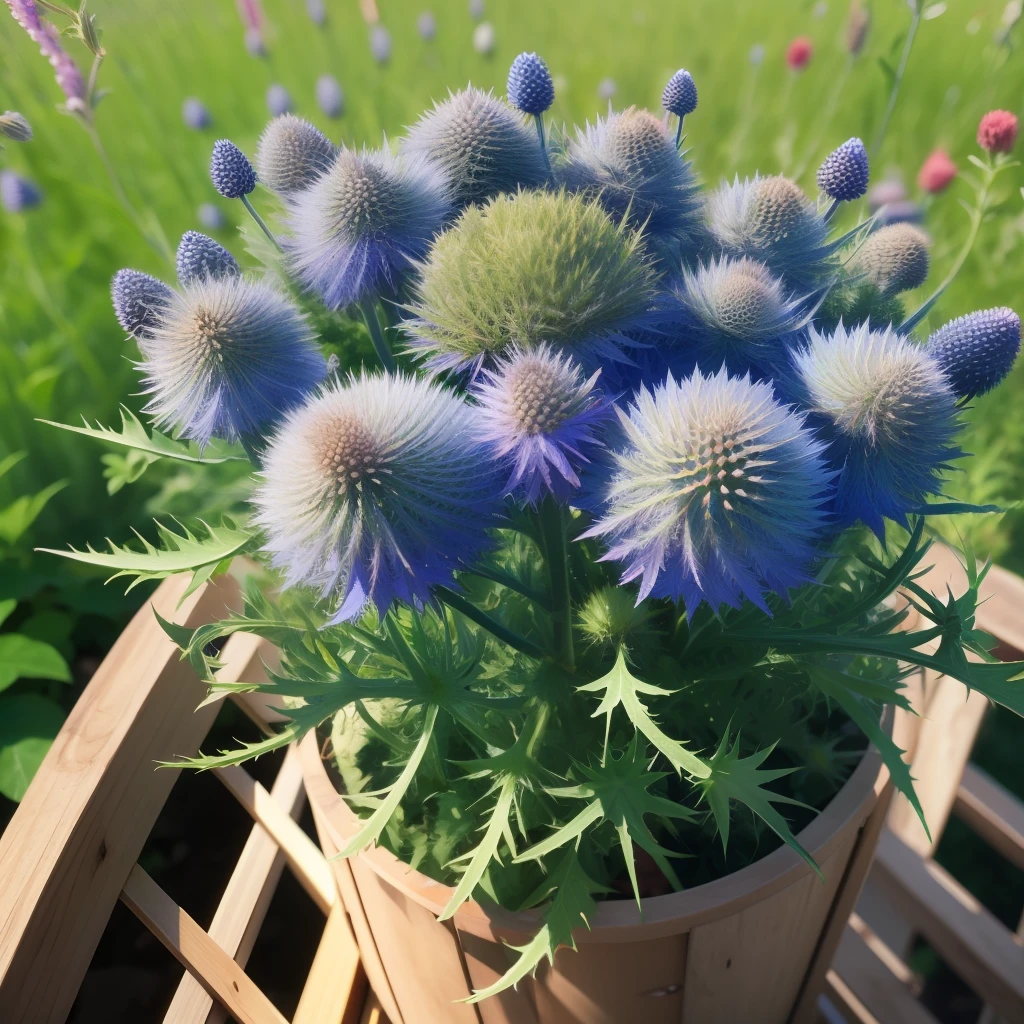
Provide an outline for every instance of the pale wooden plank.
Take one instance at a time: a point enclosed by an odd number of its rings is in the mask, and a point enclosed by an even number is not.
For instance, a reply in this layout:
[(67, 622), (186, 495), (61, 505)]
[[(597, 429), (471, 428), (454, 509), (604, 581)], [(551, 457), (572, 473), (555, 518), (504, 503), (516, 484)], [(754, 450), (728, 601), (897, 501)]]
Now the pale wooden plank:
[(273, 798), (269, 792), (238, 765), (214, 769), (214, 773), (256, 821), (263, 826), (280, 848), (299, 882), (324, 913), (328, 914), (337, 901), (337, 890), (332, 872), (322, 853), (301, 828)]
[(969, 763), (965, 769), (954, 807), (954, 813), (993, 848), (1020, 870), (1024, 870), (1024, 803), (984, 771)]
[(338, 902), (331, 911), (291, 1024), (356, 1024), (360, 1017), (366, 1000), (367, 989), (366, 976), (360, 964), (359, 953), (343, 906)]
[[(179, 773), (155, 768), (153, 763), (195, 753), (213, 721), (216, 708), (196, 709), (206, 690), (152, 615), (154, 606), (166, 619), (195, 626), (224, 614), (227, 606), (238, 602), (238, 587), (228, 578), (204, 587), (178, 604), (188, 579), (179, 576), (165, 581), (123, 632), (74, 707), (0, 841), (0, 1021), (64, 1022), (120, 891)], [(254, 649), (251, 637), (232, 637), (223, 654), (228, 661), (246, 661)]]
[[(209, 929), (209, 936), (242, 966), (246, 964), (285, 865), (285, 859), (277, 845), (260, 824), (254, 824), (218, 906)], [(164, 1018), (164, 1024), (221, 1024), (225, 1019), (224, 1011), (186, 970)], [(272, 797), (295, 819), (299, 816), (305, 803), (302, 770), (295, 747), (288, 750), (271, 790)]]
[(827, 973), (825, 991), (819, 999), (818, 1008), (819, 1020), (827, 1024), (838, 1024), (843, 1021), (847, 1024), (890, 1024), (885, 1021), (879, 1021), (857, 997), (836, 971), (831, 970)]
[(289, 1024), (286, 1020), (236, 962), (137, 865), (132, 870), (121, 893), (121, 899), (150, 931), (230, 1012), (242, 1024)]
[(360, 1024), (390, 1024), (389, 1020), (383, 1010), (379, 1001), (374, 993), (370, 992), (366, 1000), (360, 1020)]

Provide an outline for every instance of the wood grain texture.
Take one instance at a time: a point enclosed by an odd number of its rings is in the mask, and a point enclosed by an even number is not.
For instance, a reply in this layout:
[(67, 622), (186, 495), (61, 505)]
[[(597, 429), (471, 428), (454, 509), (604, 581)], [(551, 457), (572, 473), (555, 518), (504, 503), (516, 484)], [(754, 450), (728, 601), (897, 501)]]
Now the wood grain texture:
[(976, 766), (967, 764), (954, 806), (954, 813), (976, 833), (1019, 870), (1024, 871), (1024, 804), (993, 778)]
[(359, 952), (344, 909), (340, 903), (336, 903), (327, 919), (325, 928), (291, 1024), (357, 1024), (361, 1016), (367, 993), (366, 977), (360, 963)]

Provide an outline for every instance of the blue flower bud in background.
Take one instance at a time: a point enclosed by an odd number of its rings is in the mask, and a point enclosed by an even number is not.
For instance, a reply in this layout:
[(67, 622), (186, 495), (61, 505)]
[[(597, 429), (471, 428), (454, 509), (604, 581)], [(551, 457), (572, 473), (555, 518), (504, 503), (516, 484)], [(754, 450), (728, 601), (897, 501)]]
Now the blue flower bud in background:
[(834, 200), (845, 202), (859, 198), (867, 193), (869, 177), (869, 162), (866, 149), (861, 139), (854, 137), (844, 143), (827, 156), (818, 169), (816, 178), (818, 186), (823, 194)]
[(377, 23), (372, 26), (370, 32), (370, 48), (373, 59), (379, 64), (386, 64), (390, 59), (392, 51), (392, 43), (390, 33), (384, 25)]
[(546, 64), (536, 53), (521, 53), (515, 59), (510, 68), (507, 81), (507, 92), (509, 104), (525, 113), (536, 116), (544, 113), (552, 106), (555, 93), (553, 80)]
[(26, 142), (31, 140), (33, 136), (33, 131), (28, 121), (20, 113), (13, 111), (5, 111), (0, 117), (0, 136), (16, 142)]
[(176, 253), (176, 272), (179, 283), (183, 285), (208, 277), (238, 276), (241, 269), (232, 254), (223, 246), (208, 236), (196, 231), (187, 231), (182, 237)]
[(266, 57), (267, 52), (262, 34), (259, 28), (255, 26), (250, 26), (245, 33), (244, 41), (247, 52), (253, 57), (262, 58)]
[(208, 128), (212, 123), (212, 116), (203, 102), (196, 97), (188, 97), (182, 103), (182, 120), (187, 127), (198, 131)]
[(478, 21), (484, 16), (485, 10), (485, 5), (484, 0), (469, 0), (468, 8), (470, 16), (473, 20)]
[(318, 106), (325, 116), (332, 118), (338, 118), (343, 114), (345, 101), (344, 92), (338, 80), (330, 74), (325, 74), (318, 77), (316, 84), (316, 98)]
[(197, 218), (200, 224), (208, 230), (221, 230), (225, 227), (227, 222), (224, 213), (214, 203), (202, 203), (197, 210)]
[(611, 101), (617, 93), (617, 87), (616, 83), (613, 79), (606, 77), (599, 82), (597, 89), (597, 95), (602, 100)]
[(266, 93), (266, 102), (268, 110), (272, 117), (277, 117), (289, 113), (292, 108), (292, 99), (287, 89), (279, 83), (274, 83), (269, 86)]
[(696, 109), (698, 102), (698, 95), (696, 86), (690, 73), (684, 69), (680, 69), (673, 74), (663, 91), (662, 98), (662, 105), (665, 110), (681, 118), (691, 113)]
[(322, 27), (326, 22), (326, 11), (325, 0), (306, 0), (306, 9), (309, 17), (315, 25)]
[(224, 198), (237, 199), (252, 192), (256, 186), (256, 174), (249, 160), (241, 150), (230, 140), (222, 139), (214, 143), (210, 165), (210, 177), (215, 188)]
[(435, 40), (437, 28), (435, 16), (430, 11), (424, 11), (418, 16), (417, 23), (417, 30), (420, 36), (424, 41), (429, 42)]
[(955, 319), (940, 327), (928, 340), (925, 350), (943, 371), (954, 393), (958, 398), (969, 399), (989, 392), (1009, 374), (1020, 350), (1021, 330), (1020, 317), (1006, 306), (971, 313)]
[(31, 181), (11, 170), (0, 170), (0, 206), (9, 213), (15, 214), (25, 212), (39, 206), (43, 200), (43, 194), (40, 188)]
[(335, 146), (312, 124), (291, 114), (285, 114), (270, 121), (260, 138), (255, 157), (256, 168), (260, 182), (268, 188), (285, 196), (307, 187), (330, 168), (337, 154)]
[(909, 223), (899, 222), (884, 226), (875, 231), (866, 239), (850, 262), (851, 271), (862, 275), (884, 295), (890, 296), (919, 287), (927, 278), (930, 262), (928, 236), (920, 229)]
[(483, 22), (476, 26), (473, 35), (473, 46), (476, 52), (482, 56), (488, 57), (492, 55), (496, 45), (496, 35), (493, 25), (489, 22)]
[(111, 287), (111, 297), (116, 318), (125, 332), (135, 338), (152, 337), (152, 331), (158, 324), (173, 296), (173, 290), (163, 282), (143, 272), (131, 269), (121, 269), (114, 275)]

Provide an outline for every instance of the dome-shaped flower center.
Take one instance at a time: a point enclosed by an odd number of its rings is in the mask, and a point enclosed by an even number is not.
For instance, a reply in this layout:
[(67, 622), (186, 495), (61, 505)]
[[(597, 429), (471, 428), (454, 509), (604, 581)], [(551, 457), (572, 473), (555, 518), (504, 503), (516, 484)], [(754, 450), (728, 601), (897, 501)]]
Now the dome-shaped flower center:
[(661, 121), (646, 110), (628, 110), (609, 120), (607, 132), (607, 151), (612, 161), (631, 173), (645, 176), (655, 174), (662, 170), (667, 162), (675, 153), (667, 138)]
[(349, 238), (383, 229), (388, 223), (396, 204), (396, 184), (382, 169), (352, 153), (346, 152), (339, 156), (330, 172), (330, 188), (326, 191), (324, 213), (327, 220), (335, 230), (346, 234)]
[(557, 364), (539, 360), (525, 360), (512, 368), (510, 373), (509, 386), (510, 403), (518, 429), (524, 434), (533, 435), (552, 432), (568, 418), (572, 410), (572, 393), (566, 390), (565, 382)]
[(193, 342), (196, 353), (203, 359), (214, 359), (222, 364), (233, 341), (230, 324), (225, 322), (225, 318), (209, 308), (199, 306), (194, 311), (194, 325), (195, 331)]
[(702, 429), (689, 433), (685, 438), (678, 455), (669, 461), (675, 466), (673, 477), (677, 482), (676, 496), (681, 508), (693, 507), (698, 502), (710, 513), (713, 500), (720, 502), (724, 509), (732, 511), (731, 500), (750, 497), (745, 485), (760, 483), (760, 478), (747, 475), (754, 462), (740, 430), (714, 431)]
[(361, 486), (365, 480), (380, 485), (382, 476), (390, 473), (378, 442), (365, 425), (353, 416), (337, 415), (323, 426), (314, 443), (314, 457), (339, 497), (345, 497), (351, 489)]
[(806, 198), (798, 185), (783, 176), (772, 176), (758, 182), (750, 202), (750, 220), (753, 238), (760, 244), (767, 246), (781, 242), (801, 224), (806, 214)]
[(913, 225), (905, 223), (897, 223), (879, 229), (866, 240), (854, 261), (854, 269), (865, 273), (870, 281), (882, 292), (892, 295), (918, 287), (925, 281), (929, 268), (929, 239), (925, 233)]
[(775, 325), (777, 318), (777, 296), (770, 280), (764, 275), (741, 265), (723, 277), (716, 285), (714, 292), (715, 311), (721, 328), (729, 334), (739, 338), (753, 338)]

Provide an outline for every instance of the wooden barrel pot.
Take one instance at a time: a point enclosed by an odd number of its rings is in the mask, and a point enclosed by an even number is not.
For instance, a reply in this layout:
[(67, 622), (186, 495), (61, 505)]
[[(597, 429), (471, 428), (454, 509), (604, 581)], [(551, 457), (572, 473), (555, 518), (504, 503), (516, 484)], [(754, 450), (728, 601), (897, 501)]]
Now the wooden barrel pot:
[[(644, 899), (642, 916), (633, 900), (601, 902), (589, 925), (574, 933), (578, 950), (559, 949), (552, 967), (545, 963), (517, 988), (476, 1004), (459, 1002), (503, 975), (515, 955), (506, 945), (523, 945), (538, 930), (540, 915), (535, 911), (517, 913), (469, 901), (446, 923), (437, 920), (453, 890), (409, 867), (384, 848), (374, 847), (352, 858), (331, 861), (369, 981), (393, 1024), (803, 1024), (816, 1019), (815, 999), (873, 857), (892, 789), (878, 753), (870, 747), (839, 793), (797, 837), (823, 870), (824, 882), (786, 846), (733, 874), (686, 891)], [(326, 854), (331, 857), (356, 833), (359, 821), (335, 787), (312, 734), (300, 746), (307, 792)]]

